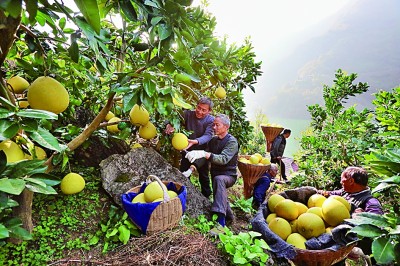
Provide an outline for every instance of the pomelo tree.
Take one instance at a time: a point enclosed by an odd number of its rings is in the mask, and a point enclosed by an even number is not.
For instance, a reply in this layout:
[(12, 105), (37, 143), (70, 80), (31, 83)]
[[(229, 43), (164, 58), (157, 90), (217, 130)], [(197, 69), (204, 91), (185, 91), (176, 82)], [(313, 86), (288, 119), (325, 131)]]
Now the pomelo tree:
[[(0, 71), (0, 139), (12, 139), (21, 138), (53, 151), (53, 155), (45, 162), (49, 173), (55, 164), (65, 166), (72, 151), (83, 144), (91, 135), (108, 125), (104, 120), (110, 109), (119, 117), (127, 117), (131, 108), (136, 104), (142, 105), (149, 111), (151, 120), (156, 126), (159, 133), (163, 130), (165, 118), (170, 120), (179, 131), (180, 121), (179, 114), (183, 108), (192, 108), (201, 95), (210, 96), (216, 103), (215, 112), (223, 112), (232, 118), (231, 132), (238, 138), (242, 145), (246, 145), (246, 139), (251, 133), (251, 127), (245, 116), (242, 91), (246, 89), (254, 90), (253, 86), (260, 73), (260, 62), (256, 62), (251, 42), (246, 39), (243, 45), (228, 44), (226, 39), (219, 39), (214, 34), (216, 19), (199, 7), (191, 7), (191, 1), (131, 0), (74, 0), (80, 12), (74, 11), (60, 1), (26, 1), (1, 1), (0, 6), (0, 28), (0, 67), (5, 71)], [(22, 76), (30, 82), (41, 76), (50, 76), (57, 80), (67, 89), (70, 99), (70, 106), (59, 115), (33, 109), (21, 110), (16, 103), (27, 96), (14, 94), (5, 80), (15, 75)], [(19, 205), (15, 216), (21, 217), (25, 228), (32, 229), (30, 208), (34, 190), (25, 188), (18, 199)], [(78, 127), (70, 123), (78, 107), (89, 110), (96, 115), (85, 127)], [(117, 136), (123, 139), (135, 137), (138, 127), (124, 124)], [(220, 100), (214, 96), (215, 89), (221, 86), (225, 88), (228, 97)], [(161, 136), (160, 143), (168, 143)], [(125, 124), (129, 119), (120, 121)]]

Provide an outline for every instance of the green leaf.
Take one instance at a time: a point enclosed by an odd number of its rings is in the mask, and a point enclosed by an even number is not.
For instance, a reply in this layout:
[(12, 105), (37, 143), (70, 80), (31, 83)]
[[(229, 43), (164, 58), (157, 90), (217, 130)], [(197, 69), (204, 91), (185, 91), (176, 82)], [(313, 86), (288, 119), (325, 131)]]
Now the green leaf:
[(16, 113), (7, 109), (1, 108), (0, 109), (0, 119), (2, 119), (10, 117), (14, 115)]
[(124, 15), (131, 21), (135, 21), (137, 20), (137, 16), (136, 11), (132, 4), (130, 0), (122, 0), (124, 1), (120, 1), (119, 3)]
[(43, 182), (40, 180), (32, 178), (26, 177), (28, 178), (24, 178), (25, 181), (29, 182), (42, 187), (46, 187), (47, 185)]
[(171, 28), (167, 25), (163, 24), (159, 24), (157, 25), (158, 33), (160, 41), (167, 39), (171, 34), (172, 32)]
[(6, 193), (0, 193), (0, 210), (3, 209), (10, 208), (14, 207), (19, 206), (18, 202), (8, 197)]
[(2, 224), (0, 222), (0, 239), (8, 238), (9, 236), (9, 232), (7, 228)]
[(43, 187), (39, 185), (32, 183), (28, 183), (24, 186), (26, 186), (26, 188), (33, 192), (49, 195), (52, 194), (57, 194), (57, 192), (53, 188), (49, 186)]
[(57, 139), (47, 130), (41, 127), (39, 127), (37, 131), (34, 131), (30, 132), (30, 137), (35, 141), (42, 146), (55, 151), (61, 152), (62, 150), (59, 144)]
[(372, 213), (368, 213), (364, 212), (359, 214), (358, 215), (351, 219), (346, 219), (346, 221), (348, 221), (356, 225), (367, 224), (376, 225), (374, 226), (383, 227), (390, 227), (390, 224), (384, 216)]
[(12, 237), (24, 240), (32, 240), (32, 235), (25, 229), (21, 227), (15, 227), (17, 228), (12, 228), (12, 230), (10, 230), (10, 237)]
[(73, 62), (78, 63), (79, 63), (79, 47), (76, 41), (73, 41), (68, 49), (69, 56), (70, 56)]
[(241, 254), (236, 253), (233, 259), (233, 262), (236, 264), (244, 264), (248, 262), (245, 258), (243, 258)]
[(352, 232), (354, 232), (361, 236), (365, 237), (374, 238), (386, 233), (387, 233), (386, 231), (379, 228), (379, 227), (368, 224), (363, 224), (355, 227), (350, 230)]
[[(19, 124), (15, 122), (7, 123), (1, 123), (1, 121), (0, 122), (0, 129), (2, 129), (1, 133), (0, 134), (0, 139), (10, 139), (14, 137), (17, 133), (19, 129)], [(2, 121), (6, 121), (4, 120), (2, 120)]]
[(394, 261), (395, 258), (394, 245), (392, 244), (390, 239), (381, 237), (383, 238), (381, 238), (375, 239), (372, 244), (372, 252), (375, 259), (378, 263), (379, 264), (388, 264)]
[(130, 230), (124, 225), (120, 225), (118, 229), (119, 233), (119, 240), (125, 245), (129, 241), (130, 237)]
[(101, 30), (100, 21), (100, 16), (98, 7), (97, 0), (74, 0), (77, 6), (82, 13), (86, 20), (96, 32), (98, 34), (100, 34), (100, 28)]
[(11, 164), (9, 164), (7, 168), (4, 172), (4, 175), (6, 175), (11, 178), (18, 178), (32, 175), (38, 173), (42, 173), (46, 171), (47, 167), (47, 166), (44, 165), (42, 160), (23, 160), (25, 161), (21, 161)]
[(2, 8), (9, 13), (12, 17), (16, 18), (21, 15), (22, 7), (22, 0), (5, 0), (7, 1), (3, 1), (0, 3), (0, 7)]
[(156, 85), (151, 78), (150, 75), (148, 75), (146, 74), (143, 81), (143, 86), (148, 96), (153, 96), (153, 95), (156, 91)]
[(33, 22), (37, 14), (38, 5), (38, 1), (36, 0), (25, 0), (26, 9), (29, 14), (29, 19), (32, 23)]
[(95, 236), (92, 237), (89, 241), (89, 245), (95, 245), (99, 242), (100, 238), (99, 237), (95, 235)]
[(24, 181), (20, 179), (13, 179), (4, 178), (0, 179), (0, 191), (1, 191), (14, 195), (20, 195), (24, 189), (25, 187), (25, 181)]
[(52, 175), (45, 173), (37, 173), (32, 175), (31, 174), (31, 178), (33, 178), (40, 181), (44, 183), (48, 186), (53, 186), (57, 185), (61, 183), (61, 180), (60, 180), (56, 177)]
[(58, 115), (48, 111), (42, 110), (32, 109), (28, 109), (26, 110), (21, 110), (16, 113), (17, 116), (21, 117), (25, 117), (43, 119), (56, 120), (58, 119)]

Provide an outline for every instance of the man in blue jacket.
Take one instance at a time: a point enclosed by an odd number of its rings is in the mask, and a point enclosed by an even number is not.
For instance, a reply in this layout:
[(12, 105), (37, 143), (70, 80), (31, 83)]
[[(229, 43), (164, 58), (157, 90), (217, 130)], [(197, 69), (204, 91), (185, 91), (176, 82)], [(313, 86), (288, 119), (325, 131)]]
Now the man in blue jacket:
[[(183, 152), (182, 150), (182, 158), (180, 164), (180, 171), (188, 178), (192, 172), (191, 164), (185, 157), (186, 151), (197, 150), (204, 150), (207, 146), (207, 144), (213, 136), (213, 125), (214, 117), (210, 114), (213, 107), (213, 103), (209, 97), (201, 97), (198, 102), (195, 110), (185, 110), (183, 114), (184, 118), (184, 125), (185, 129), (192, 132), (188, 138), (189, 144)], [(207, 198), (211, 195), (212, 191), (211, 191), (208, 165), (207, 164), (197, 168), (201, 189), (201, 193)], [(170, 134), (174, 132), (174, 127), (170, 124), (166, 124), (165, 134)]]
[(267, 190), (269, 189), (271, 181), (273, 181), (276, 176), (278, 172), (278, 168), (276, 164), (271, 164), (270, 168), (268, 170), (263, 176), (258, 179), (254, 186), (253, 193), (253, 198), (252, 205), (254, 209), (258, 209), (261, 204), (265, 199)]

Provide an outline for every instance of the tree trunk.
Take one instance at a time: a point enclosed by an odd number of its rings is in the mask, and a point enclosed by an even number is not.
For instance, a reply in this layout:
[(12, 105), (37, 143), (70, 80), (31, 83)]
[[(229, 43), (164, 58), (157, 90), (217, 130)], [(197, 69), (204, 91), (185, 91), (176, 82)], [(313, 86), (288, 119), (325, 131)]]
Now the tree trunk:
[[(14, 217), (18, 217), (22, 220), (22, 224), (23, 228), (24, 228), (31, 233), (33, 229), (32, 216), (32, 205), (34, 193), (31, 191), (25, 188), (21, 194), (17, 196), (14, 197), (14, 201), (15, 199), (19, 204), (19, 206), (13, 208), (13, 215)], [(9, 241), (15, 244), (21, 243), (22, 241), (21, 239), (11, 238), (10, 237)]]

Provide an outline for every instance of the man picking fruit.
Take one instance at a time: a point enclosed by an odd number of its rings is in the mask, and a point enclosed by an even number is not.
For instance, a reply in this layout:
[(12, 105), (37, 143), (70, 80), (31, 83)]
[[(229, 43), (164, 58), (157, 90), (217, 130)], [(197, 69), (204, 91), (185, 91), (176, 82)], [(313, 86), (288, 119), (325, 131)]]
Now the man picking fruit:
[(212, 179), (213, 189), (213, 199), (214, 199), (211, 210), (217, 215), (217, 226), (210, 231), (211, 234), (216, 235), (224, 232), (223, 229), (227, 220), (234, 218), (233, 213), (230, 207), (227, 194), (227, 188), (231, 187), (235, 184), (237, 177), (238, 142), (235, 137), (228, 133), (228, 130), (230, 126), (230, 120), (228, 116), (223, 114), (219, 114), (215, 118), (213, 126), (215, 136), (210, 141), (207, 146), (207, 151), (203, 150), (198, 150), (190, 151), (186, 154), (186, 158), (192, 163), (198, 160), (202, 160), (204, 164), (211, 164), (210, 170)]

